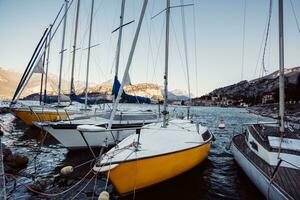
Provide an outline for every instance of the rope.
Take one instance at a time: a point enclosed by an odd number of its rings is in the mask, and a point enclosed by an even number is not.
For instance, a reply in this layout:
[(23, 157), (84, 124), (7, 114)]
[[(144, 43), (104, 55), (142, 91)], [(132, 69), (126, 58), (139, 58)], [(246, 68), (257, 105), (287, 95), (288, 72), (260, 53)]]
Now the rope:
[(268, 22), (268, 18), (265, 25), (265, 30), (264, 28), (262, 39), (260, 45), (258, 57), (256, 63), (256, 64), (255, 70), (253, 75), (255, 78), (257, 70), (259, 62), (262, 49), (263, 48), (264, 36), (266, 32)]
[(79, 168), (80, 167), (93, 161), (95, 160), (93, 159), (91, 160), (89, 160), (85, 162), (73, 167), (73, 169)]
[(262, 68), (263, 66), (262, 76), (263, 76), (265, 72), (266, 74), (267, 69), (266, 71), (265, 62), (265, 55), (268, 41), (269, 35), (270, 25), (272, 13), (272, 2), (274, 1), (270, 0), (269, 7), (268, 22), (267, 26), (267, 30), (265, 40), (263, 51), (262, 60)]
[(95, 181), (93, 189), (92, 200), (94, 199), (94, 196), (96, 188), (97, 182), (97, 178), (98, 172), (96, 172), (95, 177)]
[(110, 159), (109, 168), (106, 180), (105, 189), (106, 190), (107, 190), (109, 178), (111, 169), (111, 165), (112, 157)]
[(137, 162), (138, 158), (137, 160), (136, 150), (135, 152), (135, 159), (136, 157), (135, 164), (135, 177), (134, 181), (133, 196), (133, 200), (135, 200), (136, 194), (136, 179), (138, 167), (137, 165), (138, 163)]
[[(60, 195), (65, 194), (65, 193), (70, 191), (81, 183), (82, 181), (86, 179), (88, 175), (92, 172), (92, 168), (85, 176), (72, 186), (66, 190), (63, 191), (58, 193), (50, 193), (40, 192), (32, 188), (31, 187), (21, 183), (21, 186), (25, 187), (25, 188), (34, 193), (44, 196), (51, 197), (55, 197)], [(17, 179), (13, 174), (5, 173), (6, 176), (10, 176), (11, 177), (16, 181), (17, 181)]]
[(154, 65), (154, 68), (152, 76), (152, 82), (155, 82), (153, 81), (154, 79), (157, 65), (157, 63), (159, 59), (158, 59), (160, 55), (160, 49), (162, 42), (163, 35), (164, 31), (165, 24), (165, 20), (164, 19), (161, 32), (158, 44), (157, 43), (158, 47), (156, 57)]
[(195, 4), (194, 0), (193, 1), (192, 3), (194, 4), (193, 9), (193, 23), (194, 39), (194, 51), (195, 63), (195, 67), (196, 83), (196, 96), (198, 96), (198, 72), (197, 68), (198, 64), (197, 55), (197, 41), (196, 28), (196, 24), (195, 9)]
[(298, 30), (299, 34), (300, 32), (300, 28), (297, 17), (295, 10), (294, 5), (292, 1), (293, 0), (290, 0), (290, 2), (292, 9), (293, 13), (296, 23)]
[[(187, 44), (186, 34), (186, 30), (185, 13), (184, 8), (182, 5), (181, 10), (182, 26), (184, 46), (185, 65), (186, 65), (187, 82), (188, 89), (189, 101), (191, 100), (190, 84), (189, 69), (188, 53)], [(180, 1), (183, 6), (184, 4), (183, 0)]]
[(294, 164), (292, 164), (292, 163), (287, 161), (283, 159), (282, 160), (281, 158), (282, 162), (287, 162), (285, 163), (289, 164), (294, 167), (300, 170), (300, 167)]
[(268, 185), (267, 200), (269, 200), (270, 190), (272, 183), (274, 180), (277, 174), (277, 172), (282, 161), (281, 159), (280, 159), (275, 168), (271, 176), (271, 177), (270, 181)]
[(173, 31), (174, 39), (175, 37), (175, 42), (178, 52), (181, 64), (181, 68), (183, 71), (184, 77), (186, 82), (188, 82), (187, 78), (187, 74), (186, 74), (183, 66), (184, 66), (183, 58), (182, 53), (181, 53), (179, 44), (176, 32), (175, 26), (173, 22), (173, 20), (174, 19), (170, 18), (171, 23), (172, 27), (171, 25), (171, 30)]
[(82, 191), (86, 188), (95, 177), (97, 175), (94, 175), (87, 183), (74, 197), (73, 196), (71, 200), (75, 199)]

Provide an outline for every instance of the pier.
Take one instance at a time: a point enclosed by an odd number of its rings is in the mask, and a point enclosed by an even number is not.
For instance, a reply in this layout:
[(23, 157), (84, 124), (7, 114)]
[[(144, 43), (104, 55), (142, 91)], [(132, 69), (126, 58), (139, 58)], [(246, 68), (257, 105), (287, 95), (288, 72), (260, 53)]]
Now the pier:
[(0, 200), (6, 200), (6, 194), (5, 179), (4, 169), (3, 160), (3, 152), (1, 138), (0, 136)]

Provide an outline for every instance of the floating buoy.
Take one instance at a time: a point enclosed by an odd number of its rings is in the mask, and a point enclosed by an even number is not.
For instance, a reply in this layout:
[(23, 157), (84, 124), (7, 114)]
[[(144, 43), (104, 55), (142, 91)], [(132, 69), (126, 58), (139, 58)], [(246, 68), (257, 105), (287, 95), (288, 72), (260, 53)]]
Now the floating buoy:
[(225, 124), (222, 123), (218, 125), (219, 130), (220, 129), (224, 129), (225, 128)]
[(99, 196), (98, 200), (109, 200), (109, 193), (106, 191), (102, 191)]
[(65, 166), (67, 167), (63, 167), (60, 171), (60, 172), (62, 175), (66, 175), (71, 174), (74, 170), (75, 169), (71, 166)]

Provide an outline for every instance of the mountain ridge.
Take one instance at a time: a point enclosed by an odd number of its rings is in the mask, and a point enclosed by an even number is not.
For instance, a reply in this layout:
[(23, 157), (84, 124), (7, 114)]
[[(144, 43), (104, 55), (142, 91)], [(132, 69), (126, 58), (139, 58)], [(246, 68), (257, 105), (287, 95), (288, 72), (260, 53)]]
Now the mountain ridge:
[[(11, 99), (20, 80), (22, 76), (21, 72), (0, 67), (0, 99), (7, 100)], [(125, 92), (132, 95), (142, 96), (147, 97), (152, 99), (156, 99), (163, 100), (163, 93), (160, 85), (153, 83), (138, 83), (134, 85), (128, 85), (124, 87)], [(24, 98), (31, 95), (40, 93), (40, 82), (41, 74), (33, 74), (31, 78), (23, 92), (20, 98)], [(112, 90), (113, 79), (108, 79), (110, 80), (105, 81), (100, 84), (92, 84), (88, 89), (88, 93), (97, 93), (106, 95), (110, 95)], [(47, 88), (48, 88), (47, 94), (52, 95), (57, 95), (58, 76), (49, 73), (48, 78)], [(176, 89), (169, 92), (168, 96), (173, 100), (185, 100), (189, 97), (185, 96), (186, 92), (181, 90)], [(76, 94), (80, 94), (84, 93), (85, 89), (84, 88), (85, 84), (81, 81), (75, 81)], [(62, 93), (68, 94), (69, 92), (70, 82), (62, 79)]]

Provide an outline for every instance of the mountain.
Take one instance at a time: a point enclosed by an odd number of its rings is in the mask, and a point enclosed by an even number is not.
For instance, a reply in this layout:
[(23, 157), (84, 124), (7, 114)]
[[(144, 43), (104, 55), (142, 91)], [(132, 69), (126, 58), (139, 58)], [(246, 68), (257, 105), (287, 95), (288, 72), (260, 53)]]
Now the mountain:
[[(18, 71), (10, 70), (0, 67), (0, 99), (3, 99), (7, 100), (11, 99), (20, 80), (22, 76), (22, 73)], [(129, 94), (147, 97), (149, 98), (158, 99), (162, 100), (163, 98), (160, 88), (159, 84), (147, 83), (139, 83), (134, 85), (129, 85), (124, 88), (125, 92)], [(33, 74), (30, 80), (22, 93), (21, 98), (28, 96), (32, 94), (36, 94), (40, 92), (40, 86), (41, 74)], [(91, 83), (88, 92), (90, 93), (111, 94), (113, 82), (112, 78), (111, 80), (106, 81), (101, 84), (95, 84)], [(57, 95), (58, 81), (58, 77), (53, 74), (49, 74), (48, 78), (47, 89), (49, 95)], [(75, 81), (76, 94), (80, 94), (84, 92), (85, 83), (81, 81)], [(62, 92), (66, 94), (69, 93), (70, 82), (62, 79)]]
[[(10, 100), (13, 96), (14, 93), (21, 78), (23, 73), (15, 70), (10, 70), (0, 67), (0, 99)], [(40, 86), (41, 74), (33, 74), (26, 87), (21, 95), (21, 98), (29, 95), (35, 93), (39, 93), (40, 89)], [(47, 86), (48, 90), (48, 94), (53, 95), (57, 94), (58, 83), (58, 79), (56, 75), (52, 74), (48, 74), (48, 81)], [(69, 82), (65, 80), (62, 80), (62, 90), (65, 91), (69, 90)], [(76, 82), (75, 85), (83, 85), (82, 82)]]
[[(175, 90), (170, 90), (168, 93), (168, 98), (171, 100), (185, 100), (189, 99), (189, 97), (188, 92), (178, 89), (173, 89)], [(191, 96), (193, 96), (192, 93)], [(163, 89), (162, 92), (163, 94)]]
[[(272, 95), (276, 102), (278, 98), (279, 78), (279, 70), (263, 77), (248, 81), (245, 80), (232, 85), (216, 89), (208, 94), (208, 96), (213, 97), (225, 97), (230, 99), (241, 100), (245, 102), (255, 104), (260, 103), (264, 95)], [(289, 68), (285, 69), (285, 86), (286, 100), (294, 100), (298, 101), (300, 97), (300, 67), (295, 67), (293, 68)]]
[[(0, 99), (4, 99), (7, 100), (11, 99), (20, 80), (22, 76), (22, 72), (11, 70), (6, 69), (0, 67)], [(133, 95), (148, 97), (148, 98), (155, 99), (163, 100), (163, 93), (161, 88), (158, 84), (150, 83), (139, 83), (132, 85), (127, 85), (124, 89), (126, 93)], [(38, 94), (40, 91), (40, 86), (41, 74), (33, 74), (30, 80), (22, 93), (21, 98), (26, 97), (33, 94)], [(112, 90), (113, 78), (100, 84), (91, 83), (88, 90), (89, 93), (98, 94), (110, 95)], [(57, 95), (58, 81), (58, 77), (54, 74), (49, 74), (48, 76), (47, 91), (49, 95)], [(169, 91), (169, 100), (184, 100), (188, 99), (188, 94), (184, 91), (176, 89)], [(85, 82), (81, 81), (75, 81), (76, 94), (80, 94), (84, 93), (85, 86)], [(62, 79), (62, 93), (68, 94), (70, 89), (70, 82)]]

